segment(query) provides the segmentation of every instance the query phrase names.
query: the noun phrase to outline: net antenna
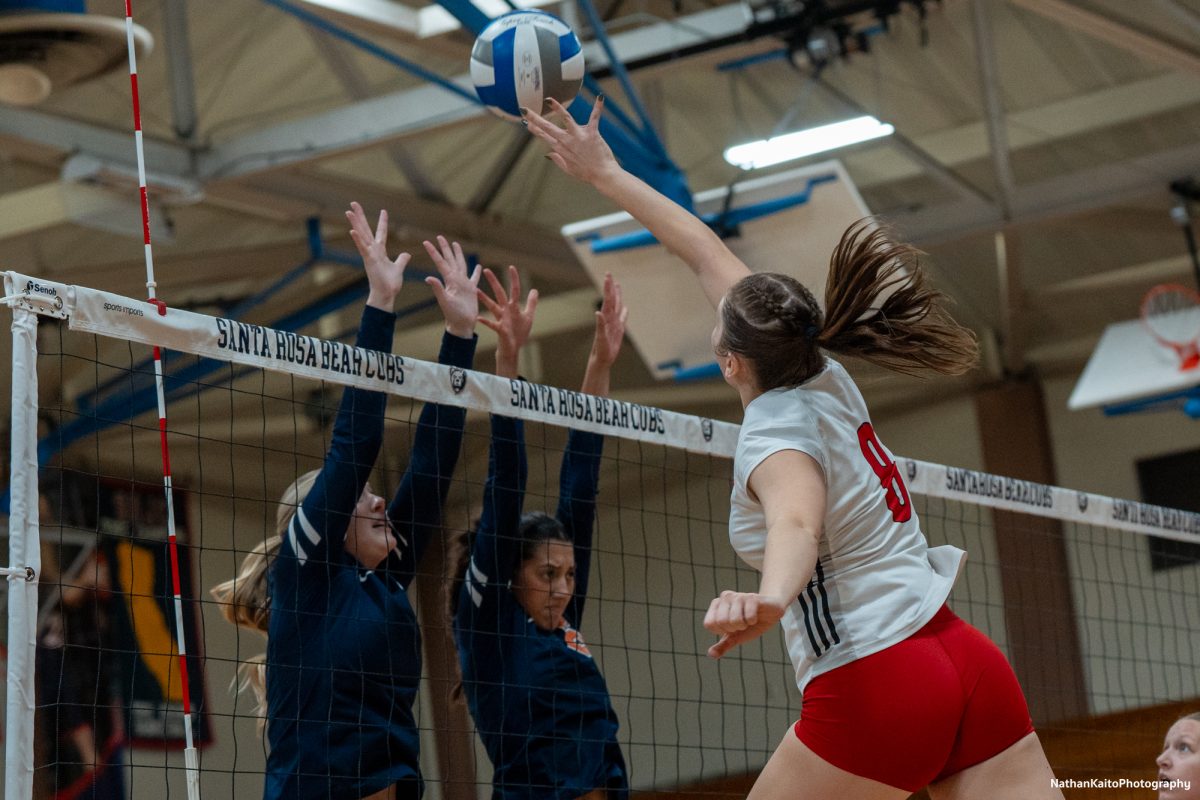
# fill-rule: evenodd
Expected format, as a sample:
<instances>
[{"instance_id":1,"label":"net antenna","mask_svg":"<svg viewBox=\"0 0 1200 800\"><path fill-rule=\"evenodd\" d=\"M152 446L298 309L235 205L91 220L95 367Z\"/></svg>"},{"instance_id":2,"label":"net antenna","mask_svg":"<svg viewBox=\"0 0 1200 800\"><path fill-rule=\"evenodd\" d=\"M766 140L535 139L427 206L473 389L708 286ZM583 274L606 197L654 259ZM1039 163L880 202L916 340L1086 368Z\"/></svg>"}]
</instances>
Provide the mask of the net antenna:
<instances>
[{"instance_id":1,"label":"net antenna","mask_svg":"<svg viewBox=\"0 0 1200 800\"><path fill-rule=\"evenodd\" d=\"M1178 354L1180 371L1194 370L1200 365L1200 293L1179 284L1162 284L1151 289L1143 298L1140 311L1143 324L1148 333L1161 345L1172 349Z\"/></svg>"},{"instance_id":2,"label":"net antenna","mask_svg":"<svg viewBox=\"0 0 1200 800\"><path fill-rule=\"evenodd\" d=\"M186 648L174 503L167 433L166 405L163 384L163 370L161 349L157 344L153 346L153 355L162 463L163 482L167 516L168 542L175 622L175 637L180 674L185 736L184 758L188 800L200 800L198 753L195 744ZM154 274L145 162L139 98L132 0L124 0L133 120L143 232L148 302L156 307L159 315L166 316L167 305L156 297L156 283Z\"/></svg>"}]
</instances>

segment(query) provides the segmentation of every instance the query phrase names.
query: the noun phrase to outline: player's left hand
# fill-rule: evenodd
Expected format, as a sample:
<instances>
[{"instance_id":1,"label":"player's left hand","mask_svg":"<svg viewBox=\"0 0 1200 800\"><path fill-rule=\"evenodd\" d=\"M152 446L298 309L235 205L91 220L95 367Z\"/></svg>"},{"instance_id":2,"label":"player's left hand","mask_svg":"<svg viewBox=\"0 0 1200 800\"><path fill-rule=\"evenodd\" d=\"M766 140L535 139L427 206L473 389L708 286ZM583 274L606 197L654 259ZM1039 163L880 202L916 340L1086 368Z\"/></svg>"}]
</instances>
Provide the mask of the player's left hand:
<instances>
[{"instance_id":1,"label":"player's left hand","mask_svg":"<svg viewBox=\"0 0 1200 800\"><path fill-rule=\"evenodd\" d=\"M780 599L761 594L725 591L712 601L704 620L704 628L722 638L708 650L709 657L720 658L734 647L757 638L781 620L787 604Z\"/></svg>"}]
</instances>

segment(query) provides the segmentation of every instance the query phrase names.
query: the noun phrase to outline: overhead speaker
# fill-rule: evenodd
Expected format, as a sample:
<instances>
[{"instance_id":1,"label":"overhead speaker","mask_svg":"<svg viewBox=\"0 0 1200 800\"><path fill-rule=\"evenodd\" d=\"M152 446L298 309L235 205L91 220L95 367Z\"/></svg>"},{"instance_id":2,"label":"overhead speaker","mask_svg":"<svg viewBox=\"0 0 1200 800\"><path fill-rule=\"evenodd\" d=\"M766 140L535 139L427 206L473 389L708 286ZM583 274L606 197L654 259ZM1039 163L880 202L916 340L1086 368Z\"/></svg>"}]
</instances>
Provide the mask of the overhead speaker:
<instances>
[{"instance_id":1,"label":"overhead speaker","mask_svg":"<svg viewBox=\"0 0 1200 800\"><path fill-rule=\"evenodd\" d=\"M125 20L88 14L84 0L0 0L0 103L22 106L36 105L56 91L94 78L114 70L127 61ZM133 39L138 57L151 52L154 38L144 27L134 25Z\"/></svg>"}]
</instances>

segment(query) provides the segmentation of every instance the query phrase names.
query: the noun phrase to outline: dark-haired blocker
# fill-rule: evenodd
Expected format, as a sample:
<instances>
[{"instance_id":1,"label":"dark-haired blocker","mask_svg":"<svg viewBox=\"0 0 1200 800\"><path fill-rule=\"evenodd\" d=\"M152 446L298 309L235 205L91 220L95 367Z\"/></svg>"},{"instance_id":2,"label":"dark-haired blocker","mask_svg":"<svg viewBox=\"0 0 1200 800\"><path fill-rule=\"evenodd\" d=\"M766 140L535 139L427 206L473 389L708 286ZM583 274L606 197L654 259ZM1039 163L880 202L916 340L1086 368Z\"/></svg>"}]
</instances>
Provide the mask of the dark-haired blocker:
<instances>
[{"instance_id":1,"label":"dark-haired blocker","mask_svg":"<svg viewBox=\"0 0 1200 800\"><path fill-rule=\"evenodd\" d=\"M484 492L484 506L468 561L459 564L461 584L453 598L455 630L467 703L494 768L493 799L544 798L559 800L628 797L628 773L617 739L618 723L604 678L580 631L589 579L594 515L603 442L601 435L571 430L561 464L559 501L555 516L540 512L522 514L527 472L523 425L519 420L493 415L489 470ZM596 333L583 384L585 393L607 395L611 365L619 350L626 316L618 285L609 277L605 281L604 302L596 317ZM500 334L496 373L516 379L515 359L532 321L532 309L515 304L519 283L510 297L487 272L500 303L487 302L498 321L489 325Z\"/></svg>"}]
</instances>

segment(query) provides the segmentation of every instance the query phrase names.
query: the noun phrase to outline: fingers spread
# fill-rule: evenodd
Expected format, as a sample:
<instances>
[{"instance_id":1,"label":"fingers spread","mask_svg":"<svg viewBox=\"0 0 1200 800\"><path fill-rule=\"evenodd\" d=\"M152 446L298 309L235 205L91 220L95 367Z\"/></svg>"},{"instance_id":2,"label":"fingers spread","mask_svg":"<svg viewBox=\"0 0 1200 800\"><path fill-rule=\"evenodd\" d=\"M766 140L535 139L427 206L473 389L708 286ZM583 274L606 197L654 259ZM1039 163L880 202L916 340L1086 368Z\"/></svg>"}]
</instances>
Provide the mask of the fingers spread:
<instances>
[{"instance_id":1,"label":"fingers spread","mask_svg":"<svg viewBox=\"0 0 1200 800\"><path fill-rule=\"evenodd\" d=\"M508 303L508 296L502 284L493 272L489 269L484 268L483 273L491 288L494 296L497 303ZM481 293L481 297L483 297L490 302L492 300Z\"/></svg>"},{"instance_id":2,"label":"fingers spread","mask_svg":"<svg viewBox=\"0 0 1200 800\"><path fill-rule=\"evenodd\" d=\"M550 106L552 113L556 114L562 118L566 129L569 130L579 127L567 108L562 105L557 99L550 98L545 102Z\"/></svg>"},{"instance_id":3,"label":"fingers spread","mask_svg":"<svg viewBox=\"0 0 1200 800\"><path fill-rule=\"evenodd\" d=\"M435 246L428 240L424 240L422 243L426 251L434 263L436 268L444 275L448 268L444 261L441 254Z\"/></svg>"},{"instance_id":4,"label":"fingers spread","mask_svg":"<svg viewBox=\"0 0 1200 800\"><path fill-rule=\"evenodd\" d=\"M381 210L378 220L375 236L375 242L382 244L386 242L388 229L388 212L386 210Z\"/></svg>"},{"instance_id":5,"label":"fingers spread","mask_svg":"<svg viewBox=\"0 0 1200 800\"><path fill-rule=\"evenodd\" d=\"M593 107L588 119L587 127L591 129L597 129L603 112L604 103L605 99L604 95L599 95Z\"/></svg>"},{"instance_id":6,"label":"fingers spread","mask_svg":"<svg viewBox=\"0 0 1200 800\"><path fill-rule=\"evenodd\" d=\"M476 289L478 298L487 310L497 317L502 314L502 307L485 292L481 289ZM486 274L491 275L490 271L486 271Z\"/></svg>"},{"instance_id":7,"label":"fingers spread","mask_svg":"<svg viewBox=\"0 0 1200 800\"><path fill-rule=\"evenodd\" d=\"M514 303L518 302L521 294L521 284L519 272L514 265L509 265L508 270L508 274L510 290L509 300Z\"/></svg>"},{"instance_id":8,"label":"fingers spread","mask_svg":"<svg viewBox=\"0 0 1200 800\"><path fill-rule=\"evenodd\" d=\"M439 303L445 299L445 290L440 280L432 276L427 276L424 282L429 285Z\"/></svg>"}]
</instances>

